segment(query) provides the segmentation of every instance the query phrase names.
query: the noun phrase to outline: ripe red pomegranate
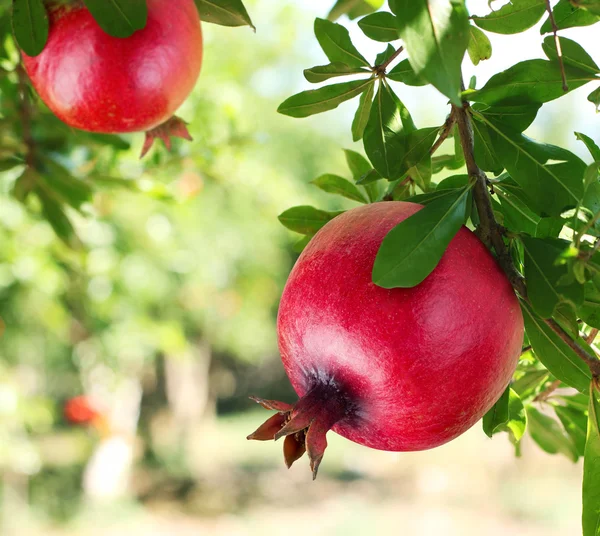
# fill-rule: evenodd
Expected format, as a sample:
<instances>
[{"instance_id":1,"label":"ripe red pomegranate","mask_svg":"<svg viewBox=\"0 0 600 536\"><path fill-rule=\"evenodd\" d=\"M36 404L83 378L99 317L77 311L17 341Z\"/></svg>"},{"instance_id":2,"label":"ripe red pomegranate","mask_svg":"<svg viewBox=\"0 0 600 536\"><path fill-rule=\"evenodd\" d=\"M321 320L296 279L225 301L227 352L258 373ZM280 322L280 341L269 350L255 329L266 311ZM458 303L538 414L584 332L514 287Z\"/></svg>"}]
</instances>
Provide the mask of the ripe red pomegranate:
<instances>
[{"instance_id":1,"label":"ripe red pomegranate","mask_svg":"<svg viewBox=\"0 0 600 536\"><path fill-rule=\"evenodd\" d=\"M103 31L80 0L50 6L50 30L48 42L42 53L32 58L23 54L24 65L37 92L54 114L70 126L87 131L106 133L148 132L142 156L149 150L154 139L159 137L170 147L169 135L191 139L182 120L171 117L192 90L198 77L202 61L202 34L198 11L193 0L148 0L148 18L146 27L127 38L113 38Z\"/></svg>"},{"instance_id":2,"label":"ripe red pomegranate","mask_svg":"<svg viewBox=\"0 0 600 536\"><path fill-rule=\"evenodd\" d=\"M377 251L385 235L396 225L423 207L405 202L382 202L353 209L333 219L315 235L297 262L284 289L278 316L278 340L284 367L300 399L295 405L254 398L264 407L278 412L247 438L261 440L284 438L284 456L288 467L307 450L314 478L327 445L326 432L331 429L352 441L380 450L409 451L429 449L450 441L467 430L489 410L508 385L517 363L523 339L523 320L518 301L507 278L480 240L464 226L454 238L435 270L416 288L383 289L372 283L371 274Z\"/></svg>"},{"instance_id":3,"label":"ripe red pomegranate","mask_svg":"<svg viewBox=\"0 0 600 536\"><path fill-rule=\"evenodd\" d=\"M69 423L79 425L86 425L93 424L100 416L99 412L88 397L81 395L67 400L64 407L64 414L65 418Z\"/></svg>"}]
</instances>

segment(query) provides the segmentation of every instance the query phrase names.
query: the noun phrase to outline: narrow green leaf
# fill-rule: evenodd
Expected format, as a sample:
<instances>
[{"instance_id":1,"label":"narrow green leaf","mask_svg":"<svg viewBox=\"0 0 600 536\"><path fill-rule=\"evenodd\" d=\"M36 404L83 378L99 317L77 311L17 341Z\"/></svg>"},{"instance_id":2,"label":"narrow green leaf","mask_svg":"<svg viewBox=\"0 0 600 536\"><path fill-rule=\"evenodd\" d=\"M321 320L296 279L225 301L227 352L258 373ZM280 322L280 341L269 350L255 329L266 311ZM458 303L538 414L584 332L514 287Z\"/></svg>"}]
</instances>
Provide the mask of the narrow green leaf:
<instances>
[{"instance_id":1,"label":"narrow green leaf","mask_svg":"<svg viewBox=\"0 0 600 536\"><path fill-rule=\"evenodd\" d=\"M595 161L600 162L600 148L592 138L580 132L574 132L577 139L583 142Z\"/></svg>"},{"instance_id":2,"label":"narrow green leaf","mask_svg":"<svg viewBox=\"0 0 600 536\"><path fill-rule=\"evenodd\" d=\"M9 157L7 158L0 159L0 173L8 171L20 165L24 165L24 161L19 158L15 157Z\"/></svg>"},{"instance_id":3,"label":"narrow green leaf","mask_svg":"<svg viewBox=\"0 0 600 536\"><path fill-rule=\"evenodd\" d=\"M364 188L368 196L370 202L374 202L379 199L380 191L379 185L374 183L382 179L378 172L372 168L371 164L360 154L354 151L346 149L344 150L347 164L352 174L353 180Z\"/></svg>"},{"instance_id":4,"label":"narrow green leaf","mask_svg":"<svg viewBox=\"0 0 600 536\"><path fill-rule=\"evenodd\" d=\"M349 199L363 203L368 203L368 201L355 185L343 178L332 174L325 174L312 181L312 183L325 192L340 195Z\"/></svg>"},{"instance_id":5,"label":"narrow green leaf","mask_svg":"<svg viewBox=\"0 0 600 536\"><path fill-rule=\"evenodd\" d=\"M422 76L455 104L460 106L461 72L461 64L469 42L469 17L463 0L393 0L389 5L398 18L400 35L408 53L410 62L416 73Z\"/></svg>"},{"instance_id":6,"label":"narrow green leaf","mask_svg":"<svg viewBox=\"0 0 600 536\"><path fill-rule=\"evenodd\" d=\"M338 0L329 13L327 18L332 21L336 20L340 17L345 14L352 20L377 10L383 6L385 0Z\"/></svg>"},{"instance_id":7,"label":"narrow green leaf","mask_svg":"<svg viewBox=\"0 0 600 536\"><path fill-rule=\"evenodd\" d=\"M577 462L578 456L577 449L571 438L565 432L556 420L542 413L531 405L526 406L528 425L528 429L531 436L541 449L548 453L553 454L562 453L573 462Z\"/></svg>"},{"instance_id":8,"label":"narrow green leaf","mask_svg":"<svg viewBox=\"0 0 600 536\"><path fill-rule=\"evenodd\" d=\"M484 117L497 124L501 124L509 127L515 131L522 132L528 128L536 118L538 112L542 105L539 103L532 103L521 105L495 105L489 106L477 103L472 108L481 113Z\"/></svg>"},{"instance_id":9,"label":"narrow green leaf","mask_svg":"<svg viewBox=\"0 0 600 536\"><path fill-rule=\"evenodd\" d=\"M573 27L588 26L594 24L600 20L600 16L595 15L584 9L575 6L568 0L561 0L553 7L553 13L556 25L559 30ZM540 29L541 34L549 33L553 31L552 23L548 16Z\"/></svg>"},{"instance_id":10,"label":"narrow green leaf","mask_svg":"<svg viewBox=\"0 0 600 536\"><path fill-rule=\"evenodd\" d=\"M336 62L326 65L313 67L313 68L304 70L304 75L307 81L314 83L319 83L334 77L347 76L357 74L368 74L371 72L366 69L358 67L352 67L340 62Z\"/></svg>"},{"instance_id":11,"label":"narrow green leaf","mask_svg":"<svg viewBox=\"0 0 600 536\"><path fill-rule=\"evenodd\" d=\"M146 0L83 0L85 5L103 30L111 36L122 38L129 37L137 30L143 29L146 25L147 19L147 5Z\"/></svg>"},{"instance_id":12,"label":"narrow green leaf","mask_svg":"<svg viewBox=\"0 0 600 536\"><path fill-rule=\"evenodd\" d=\"M500 398L488 412L484 416L482 422L483 430L486 435L491 438L496 433L502 430L503 426L507 424L509 419L509 405L510 387L507 387Z\"/></svg>"},{"instance_id":13,"label":"narrow green leaf","mask_svg":"<svg viewBox=\"0 0 600 536\"><path fill-rule=\"evenodd\" d=\"M600 110L600 87L599 87L593 91L588 95L587 100L595 105L597 111Z\"/></svg>"},{"instance_id":14,"label":"narrow green leaf","mask_svg":"<svg viewBox=\"0 0 600 536\"><path fill-rule=\"evenodd\" d=\"M392 180L400 178L402 163L406 149L406 131L410 132L416 129L409 112L391 89L385 84L381 83L375 97L370 116L365 129L363 139L366 154L376 170L385 178Z\"/></svg>"},{"instance_id":15,"label":"narrow green leaf","mask_svg":"<svg viewBox=\"0 0 600 536\"><path fill-rule=\"evenodd\" d=\"M481 61L489 59L492 54L492 46L489 39L485 33L474 25L470 25L470 38L467 51L471 60L474 65L478 65Z\"/></svg>"},{"instance_id":16,"label":"narrow green leaf","mask_svg":"<svg viewBox=\"0 0 600 536\"><path fill-rule=\"evenodd\" d=\"M522 438L527 427L527 416L525 408L521 399L517 392L510 388L509 399L509 419L505 427L511 436L513 443L518 443Z\"/></svg>"},{"instance_id":17,"label":"narrow green leaf","mask_svg":"<svg viewBox=\"0 0 600 536\"><path fill-rule=\"evenodd\" d=\"M600 15L600 0L570 0L575 5L587 10L593 14Z\"/></svg>"},{"instance_id":18,"label":"narrow green leaf","mask_svg":"<svg viewBox=\"0 0 600 536\"><path fill-rule=\"evenodd\" d=\"M489 104L510 104L521 105L527 103L544 103L565 95L560 65L556 62L539 59L533 59L518 63L506 70L491 77L484 87L479 90L468 90L463 93L466 99ZM595 79L590 73L566 64L565 69L566 79L570 90L576 89Z\"/></svg>"},{"instance_id":19,"label":"narrow green leaf","mask_svg":"<svg viewBox=\"0 0 600 536\"><path fill-rule=\"evenodd\" d=\"M13 9L12 22L14 34L17 42L21 49L29 56L36 56L42 52L47 42L49 31L49 20L43 0L13 0Z\"/></svg>"},{"instance_id":20,"label":"narrow green leaf","mask_svg":"<svg viewBox=\"0 0 600 536\"><path fill-rule=\"evenodd\" d=\"M531 308L528 304L522 303L522 307L526 332L533 347L534 352L543 365L558 379L582 392L586 392L591 376L588 366L579 357Z\"/></svg>"},{"instance_id":21,"label":"narrow green leaf","mask_svg":"<svg viewBox=\"0 0 600 536\"><path fill-rule=\"evenodd\" d=\"M474 112L478 118L482 119L488 127L494 155L515 181L523 188L528 200L527 205L541 215L558 216L564 209L577 206L584 196L583 177L586 167L585 163L570 151L552 145L539 143L513 130L494 123L481 114ZM549 165L548 161L558 161Z\"/></svg>"},{"instance_id":22,"label":"narrow green leaf","mask_svg":"<svg viewBox=\"0 0 600 536\"><path fill-rule=\"evenodd\" d=\"M508 193L504 192L496 187L496 195L498 196L504 218L504 226L513 232L526 233L532 236L536 236L538 225L540 221L540 217L533 212L523 203L519 199Z\"/></svg>"},{"instance_id":23,"label":"narrow green leaf","mask_svg":"<svg viewBox=\"0 0 600 536\"><path fill-rule=\"evenodd\" d=\"M583 536L598 536L600 533L600 403L598 399L600 389L598 388L597 381L591 383L588 417L587 439L586 443L584 460L583 491L583 514L582 518L583 530Z\"/></svg>"},{"instance_id":24,"label":"narrow green leaf","mask_svg":"<svg viewBox=\"0 0 600 536\"><path fill-rule=\"evenodd\" d=\"M355 114L351 128L353 140L355 142L362 140L366 126L369 119L372 107L375 89L375 85L371 84L363 93L360 98L359 105Z\"/></svg>"},{"instance_id":25,"label":"narrow green leaf","mask_svg":"<svg viewBox=\"0 0 600 536\"><path fill-rule=\"evenodd\" d=\"M297 118L301 118L331 110L337 108L340 104L357 96L374 83L374 79L366 79L330 85L314 90L309 90L293 96L284 101L278 108L278 112L282 114Z\"/></svg>"},{"instance_id":26,"label":"narrow green leaf","mask_svg":"<svg viewBox=\"0 0 600 536\"><path fill-rule=\"evenodd\" d=\"M445 189L437 190L436 191L423 194L414 195L408 199L411 202L420 204L425 206L439 200L446 199L453 199L464 189L452 188Z\"/></svg>"},{"instance_id":27,"label":"narrow green leaf","mask_svg":"<svg viewBox=\"0 0 600 536\"><path fill-rule=\"evenodd\" d=\"M43 171L39 175L39 183L45 185L47 190L54 192L55 196L65 203L78 210L80 210L83 204L91 202L93 193L92 187L86 182L73 176L68 169L48 158L43 158Z\"/></svg>"},{"instance_id":28,"label":"narrow green leaf","mask_svg":"<svg viewBox=\"0 0 600 536\"><path fill-rule=\"evenodd\" d=\"M381 53L376 56L375 65L378 66L385 64L388 60L390 60L395 53L396 53L396 49L390 44L388 44L385 51Z\"/></svg>"},{"instance_id":29,"label":"narrow green leaf","mask_svg":"<svg viewBox=\"0 0 600 536\"><path fill-rule=\"evenodd\" d=\"M522 32L536 24L540 20L546 9L546 0L512 0L498 9L483 17L473 16L473 21L481 28L487 31L503 34L513 34Z\"/></svg>"},{"instance_id":30,"label":"narrow green leaf","mask_svg":"<svg viewBox=\"0 0 600 536\"><path fill-rule=\"evenodd\" d=\"M416 74L410 64L409 60L406 59L397 64L386 76L393 81L400 82L410 86L422 86L427 85L428 82L422 77Z\"/></svg>"},{"instance_id":31,"label":"narrow green leaf","mask_svg":"<svg viewBox=\"0 0 600 536\"><path fill-rule=\"evenodd\" d=\"M361 19L358 24L361 29L366 36L373 40L381 42L391 42L399 39L398 25L396 17L392 14L388 12L376 12Z\"/></svg>"},{"instance_id":32,"label":"narrow green leaf","mask_svg":"<svg viewBox=\"0 0 600 536\"><path fill-rule=\"evenodd\" d=\"M529 398L534 395L534 393L539 392L548 379L551 374L546 370L539 370L535 369L526 372L522 377L513 382L512 387L517 394L523 399Z\"/></svg>"},{"instance_id":33,"label":"narrow green leaf","mask_svg":"<svg viewBox=\"0 0 600 536\"><path fill-rule=\"evenodd\" d=\"M554 313L556 306L563 300L571 301L576 307L583 303L584 295L583 285L576 282L566 285L558 285L559 280L569 273L567 265L563 264L557 265L556 263L562 253L570 246L570 242L559 239L541 239L521 236L525 255L525 275L527 282L528 296L536 313L543 318L550 318Z\"/></svg>"},{"instance_id":34,"label":"narrow green leaf","mask_svg":"<svg viewBox=\"0 0 600 536\"><path fill-rule=\"evenodd\" d=\"M369 67L369 64L352 43L348 30L342 25L323 19L316 18L314 28L315 34L321 47L331 62L341 62L352 67Z\"/></svg>"},{"instance_id":35,"label":"narrow green leaf","mask_svg":"<svg viewBox=\"0 0 600 536\"><path fill-rule=\"evenodd\" d=\"M42 205L42 213L57 235L64 243L70 247L77 247L79 244L79 240L76 234L73 226L60 203L47 191L43 188L37 188L36 193Z\"/></svg>"},{"instance_id":36,"label":"narrow green leaf","mask_svg":"<svg viewBox=\"0 0 600 536\"><path fill-rule=\"evenodd\" d=\"M281 224L292 231L307 235L313 235L329 221L339 214L323 211L310 206L297 206L284 211L278 218Z\"/></svg>"},{"instance_id":37,"label":"narrow green leaf","mask_svg":"<svg viewBox=\"0 0 600 536\"><path fill-rule=\"evenodd\" d=\"M600 69L589 54L585 50L583 47L573 40L563 37L559 37L559 40L562 54L562 58L565 65L569 65L578 69L589 73L593 75L600 73ZM542 47L545 53L550 60L558 61L559 57L554 36L549 36L544 39Z\"/></svg>"},{"instance_id":38,"label":"narrow green leaf","mask_svg":"<svg viewBox=\"0 0 600 536\"><path fill-rule=\"evenodd\" d=\"M600 292L593 283L590 282L585 285L585 296L583 306L579 308L578 312L585 323L592 327L600 329Z\"/></svg>"},{"instance_id":39,"label":"narrow green leaf","mask_svg":"<svg viewBox=\"0 0 600 536\"><path fill-rule=\"evenodd\" d=\"M585 450L587 423L587 418L584 412L578 411L572 407L555 405L554 408L557 415L564 428L572 440L576 447L579 456L584 456Z\"/></svg>"},{"instance_id":40,"label":"narrow green leaf","mask_svg":"<svg viewBox=\"0 0 600 536\"><path fill-rule=\"evenodd\" d=\"M242 0L195 0L201 20L205 22L231 27L250 26L253 30L255 28Z\"/></svg>"},{"instance_id":41,"label":"narrow green leaf","mask_svg":"<svg viewBox=\"0 0 600 536\"><path fill-rule=\"evenodd\" d=\"M496 154L496 150L494 144L492 143L490 130L486 124L475 116L475 121L472 122L474 135L474 154L477 163L482 170L491 172L497 175L503 171L504 167L501 163Z\"/></svg>"},{"instance_id":42,"label":"narrow green leaf","mask_svg":"<svg viewBox=\"0 0 600 536\"><path fill-rule=\"evenodd\" d=\"M444 197L431 203L393 228L384 239L376 257L373 269L373 282L384 288L409 288L418 285L433 271L442 257L448 245L467 219L467 201L470 188L464 188L454 195Z\"/></svg>"}]
</instances>

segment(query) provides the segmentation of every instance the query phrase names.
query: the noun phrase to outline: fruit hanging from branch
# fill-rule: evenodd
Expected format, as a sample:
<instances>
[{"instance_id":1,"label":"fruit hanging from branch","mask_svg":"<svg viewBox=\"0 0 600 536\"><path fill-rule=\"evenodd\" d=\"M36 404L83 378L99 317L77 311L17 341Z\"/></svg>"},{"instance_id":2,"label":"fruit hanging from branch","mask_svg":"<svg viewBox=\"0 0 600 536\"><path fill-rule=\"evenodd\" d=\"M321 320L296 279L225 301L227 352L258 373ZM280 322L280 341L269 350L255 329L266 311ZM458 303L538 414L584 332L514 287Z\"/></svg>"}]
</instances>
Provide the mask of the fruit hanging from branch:
<instances>
[{"instance_id":1,"label":"fruit hanging from branch","mask_svg":"<svg viewBox=\"0 0 600 536\"><path fill-rule=\"evenodd\" d=\"M432 448L454 439L475 424L490 409L505 390L516 367L523 339L523 320L519 304L510 283L492 255L472 232L464 227L455 235L437 267L422 283L412 288L383 289L372 282L372 269L379 246L390 229L420 210L420 205L404 202L384 202L353 209L333 219L315 235L297 262L284 289L278 316L278 340L284 367L300 400L293 406L281 402L254 399L264 407L278 412L248 437L262 441L284 437L284 455L288 467L307 451L315 478L326 447L326 433L330 429L355 442L376 449L395 451L414 451Z\"/></svg>"},{"instance_id":2,"label":"fruit hanging from branch","mask_svg":"<svg viewBox=\"0 0 600 536\"><path fill-rule=\"evenodd\" d=\"M151 148L154 139L159 138L170 148L170 136L176 136L191 139L184 122L173 115L193 89L201 69L203 50L201 26L197 9L193 0L148 0L146 26L125 38L111 36L103 30L87 8L78 1L49 5L50 28L48 40L42 52L34 57L23 53L24 67L40 97L57 117L74 128L99 133L125 133L145 131L146 135L142 156Z\"/></svg>"}]
</instances>

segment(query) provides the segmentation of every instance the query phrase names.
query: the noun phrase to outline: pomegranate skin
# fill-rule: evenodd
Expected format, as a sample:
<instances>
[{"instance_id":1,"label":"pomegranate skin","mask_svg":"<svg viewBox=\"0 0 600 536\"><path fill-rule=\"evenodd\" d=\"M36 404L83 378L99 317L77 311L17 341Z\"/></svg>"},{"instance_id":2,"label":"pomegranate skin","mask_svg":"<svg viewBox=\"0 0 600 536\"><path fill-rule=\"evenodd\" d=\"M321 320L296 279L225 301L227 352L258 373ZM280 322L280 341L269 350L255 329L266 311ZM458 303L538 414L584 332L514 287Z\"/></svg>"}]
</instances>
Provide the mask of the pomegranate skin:
<instances>
[{"instance_id":1,"label":"pomegranate skin","mask_svg":"<svg viewBox=\"0 0 600 536\"><path fill-rule=\"evenodd\" d=\"M38 94L56 116L70 126L87 131L106 133L124 133L150 130L170 118L191 92L199 75L202 61L202 32L198 13L193 0L148 0L148 18L146 27L126 39L111 37L102 30L81 2L50 9L50 30L48 42L42 53L32 58L23 54L24 66Z\"/></svg>"},{"instance_id":2,"label":"pomegranate skin","mask_svg":"<svg viewBox=\"0 0 600 536\"><path fill-rule=\"evenodd\" d=\"M453 239L435 270L418 286L408 289L382 289L371 282L372 269L379 246L387 233L400 222L421 209L420 205L403 202L382 202L353 209L335 218L319 231L298 259L284 290L278 316L278 338L283 364L295 390L301 398L319 385L331 385L334 391L350 394L353 406L331 429L357 443L376 449L396 451L413 451L433 448L454 439L475 424L494 404L508 384L517 364L523 341L523 320L518 301L509 282L491 254L471 231L463 227Z\"/></svg>"}]
</instances>

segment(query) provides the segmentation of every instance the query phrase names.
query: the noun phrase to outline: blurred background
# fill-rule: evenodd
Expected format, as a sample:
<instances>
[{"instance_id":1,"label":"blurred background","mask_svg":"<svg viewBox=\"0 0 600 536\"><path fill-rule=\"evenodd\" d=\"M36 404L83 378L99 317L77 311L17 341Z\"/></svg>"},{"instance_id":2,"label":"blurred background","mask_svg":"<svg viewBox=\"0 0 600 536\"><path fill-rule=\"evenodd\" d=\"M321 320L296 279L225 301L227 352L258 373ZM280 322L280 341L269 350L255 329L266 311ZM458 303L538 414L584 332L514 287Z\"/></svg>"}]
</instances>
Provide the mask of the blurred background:
<instances>
[{"instance_id":1,"label":"blurred background","mask_svg":"<svg viewBox=\"0 0 600 536\"><path fill-rule=\"evenodd\" d=\"M524 536L576 534L579 529L581 467L544 453L525 440L519 459L505 436L488 439L478 426L449 445L424 453L397 454L366 450L333 434L318 480L313 483L305 458L288 471L283 464L281 444L249 442L245 439L267 416L247 398L251 394L294 401L277 353L275 322L279 296L295 258L295 237L278 224L276 216L291 205L310 204L332 210L352 207L352 201L335 201L307 183L325 172L348 176L342 148L353 148L349 128L355 104L302 121L276 115L277 105L286 97L307 87L301 69L325 63L312 32L313 17L326 15L333 1L247 0L257 31L205 25L205 64L196 89L179 114L189 122L194 143L178 143L172 155L160 147L140 162L142 135L104 138L73 131L42 111L32 118L33 134L54 146L54 155L73 176L92 176L100 191L77 212L68 208L78 248L67 248L44 219L9 195L17 175L13 169L0 174L0 532L9 536L133 535L286 535L290 533L351 536L397 532L419 535L519 534ZM529 133L547 142L558 142L583 156L572 132L577 129L598 138L598 120L592 104L585 101L586 87L544 107ZM542 56L539 25L522 36L493 36L493 58L476 68L465 62L465 75L477 74L478 82L522 59ZM446 100L432 89L400 87L398 92L421 126L442 125L447 113ZM0 85L0 138L6 147L21 134L10 122L11 87ZM84 394L76 411L94 410L88 426L75 426L62 415L65 401ZM355 24L345 20L359 49L371 58L383 48L360 35ZM592 28L563 32L573 38L600 55ZM16 61L4 18L1 64ZM486 0L469 1L472 13L487 13Z\"/></svg>"}]
</instances>

